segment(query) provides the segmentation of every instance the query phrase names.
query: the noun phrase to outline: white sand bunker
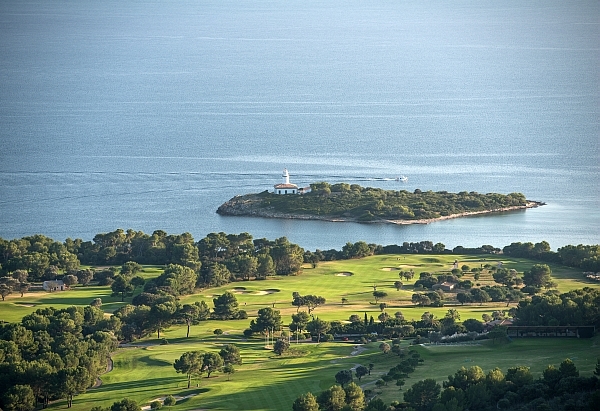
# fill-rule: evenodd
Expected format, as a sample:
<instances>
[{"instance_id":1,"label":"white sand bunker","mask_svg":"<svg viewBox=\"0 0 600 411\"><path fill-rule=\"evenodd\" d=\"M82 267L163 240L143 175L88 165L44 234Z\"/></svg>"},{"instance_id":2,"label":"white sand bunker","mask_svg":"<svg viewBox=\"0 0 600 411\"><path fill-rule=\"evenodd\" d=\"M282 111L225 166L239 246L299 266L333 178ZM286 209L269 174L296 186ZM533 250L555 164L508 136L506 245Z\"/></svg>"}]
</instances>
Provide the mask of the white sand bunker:
<instances>
[{"instance_id":1,"label":"white sand bunker","mask_svg":"<svg viewBox=\"0 0 600 411\"><path fill-rule=\"evenodd\" d=\"M340 272L342 273L337 273L336 276L345 277L351 276L354 274L350 272Z\"/></svg>"},{"instance_id":2,"label":"white sand bunker","mask_svg":"<svg viewBox=\"0 0 600 411\"><path fill-rule=\"evenodd\" d=\"M251 293L245 289L247 288L241 287L235 287L237 288L233 288L232 291L235 294L246 294Z\"/></svg>"},{"instance_id":3,"label":"white sand bunker","mask_svg":"<svg viewBox=\"0 0 600 411\"><path fill-rule=\"evenodd\" d=\"M381 269L384 271L395 271L399 270L399 268L393 267L385 267Z\"/></svg>"},{"instance_id":4,"label":"white sand bunker","mask_svg":"<svg viewBox=\"0 0 600 411\"><path fill-rule=\"evenodd\" d=\"M253 295L267 295L279 292L281 290L277 289L269 289L265 290L258 291Z\"/></svg>"}]
</instances>

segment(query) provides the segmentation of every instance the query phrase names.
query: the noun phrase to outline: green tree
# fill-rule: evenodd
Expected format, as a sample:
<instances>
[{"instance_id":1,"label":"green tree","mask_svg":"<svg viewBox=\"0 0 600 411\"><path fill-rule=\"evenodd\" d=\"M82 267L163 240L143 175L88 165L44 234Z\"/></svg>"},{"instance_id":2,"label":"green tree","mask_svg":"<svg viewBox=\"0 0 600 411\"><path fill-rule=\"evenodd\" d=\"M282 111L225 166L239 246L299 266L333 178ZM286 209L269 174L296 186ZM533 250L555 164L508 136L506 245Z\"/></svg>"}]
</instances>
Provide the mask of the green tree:
<instances>
[{"instance_id":1,"label":"green tree","mask_svg":"<svg viewBox=\"0 0 600 411\"><path fill-rule=\"evenodd\" d=\"M322 320L318 318L315 318L307 324L307 330L313 335L317 335L317 342L320 343L321 335L326 333L330 330L331 326L329 322Z\"/></svg>"},{"instance_id":2,"label":"green tree","mask_svg":"<svg viewBox=\"0 0 600 411\"><path fill-rule=\"evenodd\" d=\"M180 308L178 312L178 316L183 320L187 327L186 338L189 337L191 325L196 325L203 321L208 319L210 315L210 310L207 305L204 301L197 301L192 304L185 304Z\"/></svg>"},{"instance_id":3,"label":"green tree","mask_svg":"<svg viewBox=\"0 0 600 411\"><path fill-rule=\"evenodd\" d=\"M579 377L579 372L576 367L572 360L567 358L568 359L566 359L560 363L559 369L560 375L561 373L561 378L575 377Z\"/></svg>"},{"instance_id":4,"label":"green tree","mask_svg":"<svg viewBox=\"0 0 600 411\"><path fill-rule=\"evenodd\" d=\"M242 365L242 360L239 348L233 344L225 344L218 354L223 358L224 363L227 364Z\"/></svg>"},{"instance_id":5,"label":"green tree","mask_svg":"<svg viewBox=\"0 0 600 411\"><path fill-rule=\"evenodd\" d=\"M290 324L290 330L293 331L297 331L302 332L306 327L310 318L310 316L305 312L303 311L296 314L292 314L292 321Z\"/></svg>"},{"instance_id":6,"label":"green tree","mask_svg":"<svg viewBox=\"0 0 600 411\"><path fill-rule=\"evenodd\" d=\"M176 405L177 401L175 397L172 395L168 395L164 400L164 405L167 406L172 406Z\"/></svg>"},{"instance_id":7,"label":"green tree","mask_svg":"<svg viewBox=\"0 0 600 411\"><path fill-rule=\"evenodd\" d=\"M116 402L110 407L110 411L141 411L141 407L133 400L126 398L122 400L117 402Z\"/></svg>"},{"instance_id":8,"label":"green tree","mask_svg":"<svg viewBox=\"0 0 600 411\"><path fill-rule=\"evenodd\" d=\"M94 270L87 268L89 269L78 270L76 274L79 283L84 286L88 285L94 277Z\"/></svg>"},{"instance_id":9,"label":"green tree","mask_svg":"<svg viewBox=\"0 0 600 411\"><path fill-rule=\"evenodd\" d=\"M375 303L379 302L377 301L384 298L387 297L388 294L386 292L380 291L374 291L372 294L375 299Z\"/></svg>"},{"instance_id":10,"label":"green tree","mask_svg":"<svg viewBox=\"0 0 600 411\"><path fill-rule=\"evenodd\" d=\"M386 354L390 352L391 348L389 344L385 342L383 342L379 345L379 349L383 352L381 353Z\"/></svg>"},{"instance_id":11,"label":"green tree","mask_svg":"<svg viewBox=\"0 0 600 411\"><path fill-rule=\"evenodd\" d=\"M292 411L319 411L319 406L316 399L313 394L309 392L308 394L302 395L295 400L292 406Z\"/></svg>"},{"instance_id":12,"label":"green tree","mask_svg":"<svg viewBox=\"0 0 600 411\"><path fill-rule=\"evenodd\" d=\"M2 299L2 301L5 301L5 297L11 294L13 289L6 284L2 283L0 285L0 295Z\"/></svg>"},{"instance_id":13,"label":"green tree","mask_svg":"<svg viewBox=\"0 0 600 411\"><path fill-rule=\"evenodd\" d=\"M282 325L282 321L279 309L278 311L270 307L266 307L258 310L257 316L256 320L251 320L250 325L250 329L254 332L261 332L265 330L274 330L276 331L280 329Z\"/></svg>"},{"instance_id":14,"label":"green tree","mask_svg":"<svg viewBox=\"0 0 600 411\"><path fill-rule=\"evenodd\" d=\"M58 392L67 398L67 407L71 408L73 400L73 396L78 393L82 393L95 382L85 367L80 366L76 368L66 368L58 371L56 380L58 387Z\"/></svg>"},{"instance_id":15,"label":"green tree","mask_svg":"<svg viewBox=\"0 0 600 411\"><path fill-rule=\"evenodd\" d=\"M352 382L353 380L353 374L351 370L342 370L338 372L337 372L335 376L335 378L336 382L342 386L342 389L348 383Z\"/></svg>"},{"instance_id":16,"label":"green tree","mask_svg":"<svg viewBox=\"0 0 600 411\"><path fill-rule=\"evenodd\" d=\"M530 371L530 368L526 366L518 366L516 367L508 368L506 376L506 380L514 383L517 387L521 387L526 385L532 383L534 378Z\"/></svg>"},{"instance_id":17,"label":"green tree","mask_svg":"<svg viewBox=\"0 0 600 411\"><path fill-rule=\"evenodd\" d=\"M284 353L290 348L290 345L287 339L283 338L281 338L276 341L274 345L273 350L276 354L281 356Z\"/></svg>"},{"instance_id":18,"label":"green tree","mask_svg":"<svg viewBox=\"0 0 600 411\"><path fill-rule=\"evenodd\" d=\"M122 303L124 301L125 297L133 295L134 287L126 277L122 275L116 275L113 282L111 286L113 296L120 295Z\"/></svg>"},{"instance_id":19,"label":"green tree","mask_svg":"<svg viewBox=\"0 0 600 411\"><path fill-rule=\"evenodd\" d=\"M224 363L223 358L219 354L210 352L204 354L202 358L202 369L207 372L207 378L209 378L212 373L219 370L223 367Z\"/></svg>"},{"instance_id":20,"label":"green tree","mask_svg":"<svg viewBox=\"0 0 600 411\"><path fill-rule=\"evenodd\" d=\"M321 410L337 411L341 411L346 405L346 392L341 386L337 385L333 385L327 390L321 392L317 398L317 401L319 405Z\"/></svg>"},{"instance_id":21,"label":"green tree","mask_svg":"<svg viewBox=\"0 0 600 411\"><path fill-rule=\"evenodd\" d=\"M483 303L491 301L491 297L489 295L486 291L479 288L474 288L470 290L470 293L471 301L480 303L481 306Z\"/></svg>"},{"instance_id":22,"label":"green tree","mask_svg":"<svg viewBox=\"0 0 600 411\"><path fill-rule=\"evenodd\" d=\"M362 365L359 365L356 369L355 371L356 375L359 380L360 383L362 376L368 375L369 373L369 369L366 367Z\"/></svg>"},{"instance_id":23,"label":"green tree","mask_svg":"<svg viewBox=\"0 0 600 411\"><path fill-rule=\"evenodd\" d=\"M197 273L192 268L176 264L169 264L164 271L155 281L156 285L162 290L175 296L185 295L193 293L195 288L198 277Z\"/></svg>"},{"instance_id":24,"label":"green tree","mask_svg":"<svg viewBox=\"0 0 600 411\"><path fill-rule=\"evenodd\" d=\"M345 388L346 396L346 402L352 411L360 411L364 410L365 406L365 398L364 393L360 387L356 384L354 382L350 382Z\"/></svg>"},{"instance_id":25,"label":"green tree","mask_svg":"<svg viewBox=\"0 0 600 411\"><path fill-rule=\"evenodd\" d=\"M5 411L30 411L35 409L36 402L33 390L29 385L14 385L7 390L2 397Z\"/></svg>"},{"instance_id":26,"label":"green tree","mask_svg":"<svg viewBox=\"0 0 600 411\"><path fill-rule=\"evenodd\" d=\"M143 267L139 264L137 262L131 261L127 261L129 262L126 262L122 265L120 270L120 274L129 277L131 277L137 273L142 271Z\"/></svg>"},{"instance_id":27,"label":"green tree","mask_svg":"<svg viewBox=\"0 0 600 411\"><path fill-rule=\"evenodd\" d=\"M547 264L536 264L528 271L524 272L523 279L524 284L531 287L540 288L546 286L547 283L551 282L551 274L552 272L550 268Z\"/></svg>"},{"instance_id":28,"label":"green tree","mask_svg":"<svg viewBox=\"0 0 600 411\"><path fill-rule=\"evenodd\" d=\"M203 353L199 351L190 351L182 354L180 358L175 360L174 367L177 373L187 374L188 390L191 385L191 379L192 375L201 375L203 371Z\"/></svg>"},{"instance_id":29,"label":"green tree","mask_svg":"<svg viewBox=\"0 0 600 411\"><path fill-rule=\"evenodd\" d=\"M416 383L410 388L405 391L404 396L404 400L417 411L429 411L437 401L441 391L441 386L433 379L425 379Z\"/></svg>"},{"instance_id":30,"label":"green tree","mask_svg":"<svg viewBox=\"0 0 600 411\"><path fill-rule=\"evenodd\" d=\"M74 275L70 274L63 276L63 281L65 285L69 288L72 286L77 284L78 282L78 278Z\"/></svg>"},{"instance_id":31,"label":"green tree","mask_svg":"<svg viewBox=\"0 0 600 411\"><path fill-rule=\"evenodd\" d=\"M164 301L166 302L153 305L150 310L150 315L149 317L151 321L152 327L157 333L157 338L160 339L160 332L169 326L175 319L175 315L178 309L177 303L173 301Z\"/></svg>"},{"instance_id":32,"label":"green tree","mask_svg":"<svg viewBox=\"0 0 600 411\"><path fill-rule=\"evenodd\" d=\"M269 276L275 275L275 268L272 257L268 254L260 254L258 257L258 263L256 275L258 279L265 279Z\"/></svg>"},{"instance_id":33,"label":"green tree","mask_svg":"<svg viewBox=\"0 0 600 411\"><path fill-rule=\"evenodd\" d=\"M230 376L235 373L236 370L235 369L233 365L234 364L227 364L223 367L223 371L228 377L228 381L230 380Z\"/></svg>"},{"instance_id":34,"label":"green tree","mask_svg":"<svg viewBox=\"0 0 600 411\"><path fill-rule=\"evenodd\" d=\"M230 292L226 292L221 295L213 299L214 307L213 314L214 318L222 320L233 319L237 318L239 311L239 304L234 294Z\"/></svg>"}]
</instances>

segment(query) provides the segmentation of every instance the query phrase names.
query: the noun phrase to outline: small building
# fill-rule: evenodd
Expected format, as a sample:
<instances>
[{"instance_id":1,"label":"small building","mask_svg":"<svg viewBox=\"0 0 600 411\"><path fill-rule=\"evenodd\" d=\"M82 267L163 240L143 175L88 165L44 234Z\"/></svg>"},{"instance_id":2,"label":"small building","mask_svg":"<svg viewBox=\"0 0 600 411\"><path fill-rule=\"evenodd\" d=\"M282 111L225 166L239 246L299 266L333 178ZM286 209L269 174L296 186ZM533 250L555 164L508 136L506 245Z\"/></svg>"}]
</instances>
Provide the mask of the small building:
<instances>
[{"instance_id":1,"label":"small building","mask_svg":"<svg viewBox=\"0 0 600 411\"><path fill-rule=\"evenodd\" d=\"M299 193L298 185L290 183L288 170L284 169L283 173L284 183L274 185L274 193L280 195L295 194Z\"/></svg>"},{"instance_id":2,"label":"small building","mask_svg":"<svg viewBox=\"0 0 600 411\"><path fill-rule=\"evenodd\" d=\"M65 289L65 285L63 281L61 280L47 280L49 281L44 281L43 284L42 288L46 291L52 292L55 291L64 291Z\"/></svg>"}]
</instances>

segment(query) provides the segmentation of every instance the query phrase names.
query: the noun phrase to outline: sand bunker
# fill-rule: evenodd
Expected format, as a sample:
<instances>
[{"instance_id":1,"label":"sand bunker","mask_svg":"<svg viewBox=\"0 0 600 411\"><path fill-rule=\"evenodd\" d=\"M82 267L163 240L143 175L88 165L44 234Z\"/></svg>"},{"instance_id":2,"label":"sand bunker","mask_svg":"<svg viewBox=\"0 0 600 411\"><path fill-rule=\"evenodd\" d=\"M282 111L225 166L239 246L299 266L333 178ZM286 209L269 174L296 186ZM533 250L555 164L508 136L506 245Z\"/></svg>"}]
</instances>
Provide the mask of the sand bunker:
<instances>
[{"instance_id":1,"label":"sand bunker","mask_svg":"<svg viewBox=\"0 0 600 411\"><path fill-rule=\"evenodd\" d=\"M395 271L399 270L399 268L393 267L385 267L381 269L384 271Z\"/></svg>"},{"instance_id":2,"label":"sand bunker","mask_svg":"<svg viewBox=\"0 0 600 411\"><path fill-rule=\"evenodd\" d=\"M354 274L350 272L340 272L342 273L337 273L336 276L345 277L351 276Z\"/></svg>"},{"instance_id":3,"label":"sand bunker","mask_svg":"<svg viewBox=\"0 0 600 411\"><path fill-rule=\"evenodd\" d=\"M35 307L36 305L37 304L29 303L13 303L16 305L26 307Z\"/></svg>"},{"instance_id":4,"label":"sand bunker","mask_svg":"<svg viewBox=\"0 0 600 411\"><path fill-rule=\"evenodd\" d=\"M235 294L247 294L251 292L247 291L245 287L236 287L232 289L232 293Z\"/></svg>"},{"instance_id":5,"label":"sand bunker","mask_svg":"<svg viewBox=\"0 0 600 411\"><path fill-rule=\"evenodd\" d=\"M279 292L281 290L277 289L266 289L268 290L263 290L255 292L254 295L267 295Z\"/></svg>"}]
</instances>

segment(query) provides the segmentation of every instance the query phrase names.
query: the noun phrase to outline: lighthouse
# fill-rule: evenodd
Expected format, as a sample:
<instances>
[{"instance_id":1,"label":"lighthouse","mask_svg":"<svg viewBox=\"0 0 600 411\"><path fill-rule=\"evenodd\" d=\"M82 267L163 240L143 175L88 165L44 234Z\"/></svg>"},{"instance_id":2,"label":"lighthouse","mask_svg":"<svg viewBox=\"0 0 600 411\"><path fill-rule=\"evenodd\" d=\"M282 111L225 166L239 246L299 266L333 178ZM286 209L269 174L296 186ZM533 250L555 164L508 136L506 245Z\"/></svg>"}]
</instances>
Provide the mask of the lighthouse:
<instances>
[{"instance_id":1,"label":"lighthouse","mask_svg":"<svg viewBox=\"0 0 600 411\"><path fill-rule=\"evenodd\" d=\"M298 186L294 184L290 183L290 177L287 168L284 168L282 176L285 182L278 184L274 185L274 193L279 195L294 194L298 194Z\"/></svg>"}]
</instances>

